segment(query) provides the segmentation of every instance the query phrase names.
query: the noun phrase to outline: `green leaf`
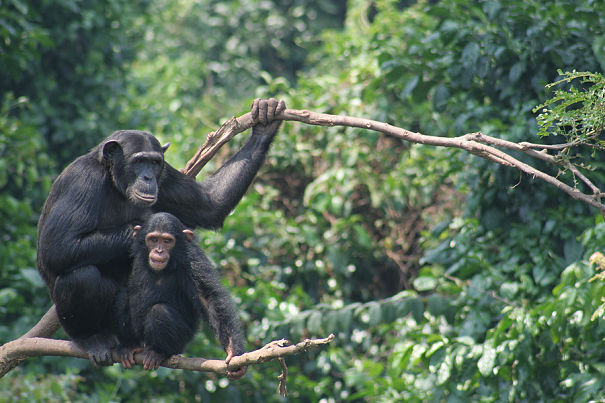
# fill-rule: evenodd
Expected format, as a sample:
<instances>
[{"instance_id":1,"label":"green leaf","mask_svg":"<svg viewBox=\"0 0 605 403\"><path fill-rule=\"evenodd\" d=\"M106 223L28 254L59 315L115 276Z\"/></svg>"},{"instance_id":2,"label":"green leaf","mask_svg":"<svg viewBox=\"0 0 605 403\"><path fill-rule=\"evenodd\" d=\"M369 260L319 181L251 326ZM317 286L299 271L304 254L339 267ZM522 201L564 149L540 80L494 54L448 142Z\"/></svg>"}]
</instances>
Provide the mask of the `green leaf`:
<instances>
[{"instance_id":1,"label":"green leaf","mask_svg":"<svg viewBox=\"0 0 605 403\"><path fill-rule=\"evenodd\" d=\"M441 295L437 294L432 294L427 299L427 307L429 311L432 315L437 316L442 315L445 311L448 305L446 301Z\"/></svg>"},{"instance_id":2,"label":"green leaf","mask_svg":"<svg viewBox=\"0 0 605 403\"><path fill-rule=\"evenodd\" d=\"M483 376L487 376L491 375L495 364L496 356L496 351L491 345L485 344L483 347L483 353L477 364L480 372Z\"/></svg>"},{"instance_id":3,"label":"green leaf","mask_svg":"<svg viewBox=\"0 0 605 403\"><path fill-rule=\"evenodd\" d=\"M469 42L465 47L462 53L462 64L466 66L474 66L476 63L479 57L480 48L478 44L474 42Z\"/></svg>"},{"instance_id":4,"label":"green leaf","mask_svg":"<svg viewBox=\"0 0 605 403\"><path fill-rule=\"evenodd\" d=\"M356 223L353 227L356 237L356 239L360 246L364 248L369 250L373 248L373 241L370 235L366 229L362 226Z\"/></svg>"},{"instance_id":5,"label":"green leaf","mask_svg":"<svg viewBox=\"0 0 605 403\"><path fill-rule=\"evenodd\" d=\"M32 285L36 287L41 288L45 285L37 269L30 268L26 268L21 270L21 274L25 280L26 280Z\"/></svg>"},{"instance_id":6,"label":"green leaf","mask_svg":"<svg viewBox=\"0 0 605 403\"><path fill-rule=\"evenodd\" d=\"M424 303L422 299L417 297L418 298L412 298L408 300L408 303L410 307L410 310L414 319L417 323L419 323L423 320L424 308Z\"/></svg>"},{"instance_id":7,"label":"green leaf","mask_svg":"<svg viewBox=\"0 0 605 403\"><path fill-rule=\"evenodd\" d=\"M419 80L419 76L414 76L407 82L403 90L401 91L400 96L401 99L406 99L412 92L417 85Z\"/></svg>"},{"instance_id":8,"label":"green leaf","mask_svg":"<svg viewBox=\"0 0 605 403\"><path fill-rule=\"evenodd\" d=\"M368 306L369 322L370 326L374 326L378 325L381 321L382 317L381 312L381 307L379 303L373 301L368 304Z\"/></svg>"},{"instance_id":9,"label":"green leaf","mask_svg":"<svg viewBox=\"0 0 605 403\"><path fill-rule=\"evenodd\" d=\"M315 335L320 333L321 329L322 319L323 315L321 311L316 311L312 313L308 319L307 324L307 328L310 333Z\"/></svg>"},{"instance_id":10,"label":"green leaf","mask_svg":"<svg viewBox=\"0 0 605 403\"><path fill-rule=\"evenodd\" d=\"M438 85L435 89L433 97L434 108L439 112L441 112L445 110L450 100L450 92L447 86L443 85Z\"/></svg>"},{"instance_id":11,"label":"green leaf","mask_svg":"<svg viewBox=\"0 0 605 403\"><path fill-rule=\"evenodd\" d=\"M430 291L434 289L437 285L437 281L435 278L426 276L421 276L416 278L413 282L414 287L417 291L422 292Z\"/></svg>"},{"instance_id":12,"label":"green leaf","mask_svg":"<svg viewBox=\"0 0 605 403\"><path fill-rule=\"evenodd\" d=\"M525 70L525 63L523 62L519 62L515 64L514 64L509 73L509 80L513 83L517 82Z\"/></svg>"},{"instance_id":13,"label":"green leaf","mask_svg":"<svg viewBox=\"0 0 605 403\"><path fill-rule=\"evenodd\" d=\"M453 362L453 360L451 355L447 355L442 363L439 368L437 375L437 384L442 385L450 378Z\"/></svg>"}]
</instances>

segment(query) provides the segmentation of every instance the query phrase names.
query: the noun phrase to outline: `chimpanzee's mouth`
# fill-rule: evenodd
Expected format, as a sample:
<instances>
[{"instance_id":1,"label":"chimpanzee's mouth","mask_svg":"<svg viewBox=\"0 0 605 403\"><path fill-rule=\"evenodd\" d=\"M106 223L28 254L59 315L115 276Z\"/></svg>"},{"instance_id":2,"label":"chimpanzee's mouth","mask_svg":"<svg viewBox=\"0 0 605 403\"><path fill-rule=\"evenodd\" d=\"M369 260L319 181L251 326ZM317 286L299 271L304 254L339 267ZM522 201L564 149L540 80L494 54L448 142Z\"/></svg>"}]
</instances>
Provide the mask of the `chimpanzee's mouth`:
<instances>
[{"instance_id":1,"label":"chimpanzee's mouth","mask_svg":"<svg viewBox=\"0 0 605 403\"><path fill-rule=\"evenodd\" d=\"M155 259L151 257L149 257L149 264L152 269L156 271L160 271L160 270L164 269L167 263L168 259Z\"/></svg>"},{"instance_id":2,"label":"chimpanzee's mouth","mask_svg":"<svg viewBox=\"0 0 605 403\"><path fill-rule=\"evenodd\" d=\"M135 191L134 194L136 198L145 203L150 204L154 203L156 200L156 195L154 194L147 194Z\"/></svg>"}]
</instances>

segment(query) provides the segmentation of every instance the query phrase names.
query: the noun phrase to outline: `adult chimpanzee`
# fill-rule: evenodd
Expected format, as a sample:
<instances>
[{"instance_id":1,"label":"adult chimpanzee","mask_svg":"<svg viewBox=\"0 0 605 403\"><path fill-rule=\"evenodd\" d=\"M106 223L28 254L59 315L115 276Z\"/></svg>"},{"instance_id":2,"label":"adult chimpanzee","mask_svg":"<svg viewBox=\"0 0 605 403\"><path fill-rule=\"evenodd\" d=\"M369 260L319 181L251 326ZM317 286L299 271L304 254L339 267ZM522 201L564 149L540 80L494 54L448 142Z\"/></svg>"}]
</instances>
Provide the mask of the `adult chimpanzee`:
<instances>
[{"instance_id":1,"label":"adult chimpanzee","mask_svg":"<svg viewBox=\"0 0 605 403\"><path fill-rule=\"evenodd\" d=\"M192 243L193 232L185 227L176 217L168 213L155 213L141 226L135 226L134 233L135 240L132 247L133 267L127 287L121 290L117 298L119 354L122 364L129 369L134 362L134 353L140 351L143 345L143 361L145 370L157 369L163 360L172 355L182 353L198 328L200 313L207 320L227 353L226 363L234 356L244 353L244 340L231 296L221 284L219 275L201 249ZM228 374L232 380L241 377L246 371L245 367Z\"/></svg>"},{"instance_id":2,"label":"adult chimpanzee","mask_svg":"<svg viewBox=\"0 0 605 403\"><path fill-rule=\"evenodd\" d=\"M269 100L254 100L251 111L256 124L249 139L241 149L217 171L201 183L181 173L164 161L165 147L150 133L139 131L118 131L69 165L55 180L39 220L37 257L39 270L48 287L62 326L70 337L87 351L92 363L106 365L111 363L111 349L115 344L113 305L118 288L125 283L131 269L129 250L134 226L143 222L152 213L161 211L173 213L187 227L219 228L244 194L262 164L280 123L273 117L285 109L284 101Z\"/></svg>"}]
</instances>

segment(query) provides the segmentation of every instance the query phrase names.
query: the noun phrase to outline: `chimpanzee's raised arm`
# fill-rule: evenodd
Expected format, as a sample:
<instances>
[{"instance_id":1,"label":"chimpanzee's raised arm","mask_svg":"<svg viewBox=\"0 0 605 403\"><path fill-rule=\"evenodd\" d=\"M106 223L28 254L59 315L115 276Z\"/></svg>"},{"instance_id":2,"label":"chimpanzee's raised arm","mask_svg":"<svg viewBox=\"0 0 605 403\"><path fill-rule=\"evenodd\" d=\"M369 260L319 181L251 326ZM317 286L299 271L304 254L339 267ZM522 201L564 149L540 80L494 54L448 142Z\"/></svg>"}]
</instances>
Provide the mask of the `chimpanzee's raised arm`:
<instances>
[{"instance_id":1,"label":"chimpanzee's raised arm","mask_svg":"<svg viewBox=\"0 0 605 403\"><path fill-rule=\"evenodd\" d=\"M167 163L165 167L166 177L162 180L158 201L153 211L168 211L175 215L187 226L214 229L221 227L225 219L240 201L263 163L270 145L282 121L273 120L275 116L285 110L285 103L274 99L264 100L257 100L253 103L251 112L254 120L258 122L252 129L252 134L242 148L229 160L211 176L204 181L200 183L176 170Z\"/></svg>"}]
</instances>

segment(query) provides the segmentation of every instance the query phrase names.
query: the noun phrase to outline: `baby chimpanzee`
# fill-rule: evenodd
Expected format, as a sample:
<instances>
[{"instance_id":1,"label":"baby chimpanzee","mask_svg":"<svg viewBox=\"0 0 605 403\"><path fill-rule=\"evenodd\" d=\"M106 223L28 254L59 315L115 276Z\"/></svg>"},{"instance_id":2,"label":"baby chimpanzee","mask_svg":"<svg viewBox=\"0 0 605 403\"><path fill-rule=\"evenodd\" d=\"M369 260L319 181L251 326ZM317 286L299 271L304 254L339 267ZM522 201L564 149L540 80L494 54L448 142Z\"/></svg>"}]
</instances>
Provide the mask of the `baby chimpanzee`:
<instances>
[{"instance_id":1,"label":"baby chimpanzee","mask_svg":"<svg viewBox=\"0 0 605 403\"><path fill-rule=\"evenodd\" d=\"M191 341L198 327L200 315L208 322L227 353L226 364L232 357L244 353L244 339L231 296L221 284L219 275L203 251L192 242L193 232L185 227L176 217L168 213L155 213L142 226L135 226L132 253L134 261L127 289L122 290L117 299L119 348L118 353L124 367L129 368L134 364L134 353L143 351L144 369L149 370L156 369L169 356L182 353L187 343ZM233 380L245 375L246 366L227 374Z\"/></svg>"}]
</instances>

